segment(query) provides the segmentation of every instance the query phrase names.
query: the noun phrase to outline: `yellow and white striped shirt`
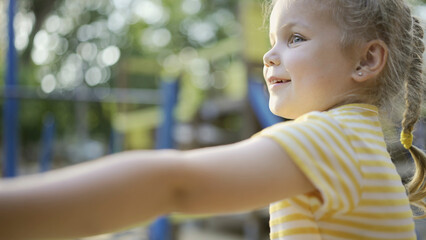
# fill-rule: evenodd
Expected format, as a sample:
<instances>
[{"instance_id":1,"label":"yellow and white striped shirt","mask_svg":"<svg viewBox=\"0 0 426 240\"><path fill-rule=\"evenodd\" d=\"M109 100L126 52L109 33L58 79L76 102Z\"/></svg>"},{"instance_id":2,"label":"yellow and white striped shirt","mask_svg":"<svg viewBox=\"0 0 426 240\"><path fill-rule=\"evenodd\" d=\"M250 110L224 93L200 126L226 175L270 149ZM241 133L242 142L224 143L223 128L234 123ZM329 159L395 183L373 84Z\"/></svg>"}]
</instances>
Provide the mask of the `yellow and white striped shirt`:
<instances>
[{"instance_id":1,"label":"yellow and white striped shirt","mask_svg":"<svg viewBox=\"0 0 426 240\"><path fill-rule=\"evenodd\" d=\"M296 196L270 205L270 238L281 240L334 240L338 239L399 240L416 239L412 213L404 187L387 151L378 117L378 111L376 107L368 104L349 104L324 112L312 112L304 115L293 121L277 124L260 132L257 136L269 137L278 142L316 187L317 191L307 194Z\"/></svg>"}]
</instances>

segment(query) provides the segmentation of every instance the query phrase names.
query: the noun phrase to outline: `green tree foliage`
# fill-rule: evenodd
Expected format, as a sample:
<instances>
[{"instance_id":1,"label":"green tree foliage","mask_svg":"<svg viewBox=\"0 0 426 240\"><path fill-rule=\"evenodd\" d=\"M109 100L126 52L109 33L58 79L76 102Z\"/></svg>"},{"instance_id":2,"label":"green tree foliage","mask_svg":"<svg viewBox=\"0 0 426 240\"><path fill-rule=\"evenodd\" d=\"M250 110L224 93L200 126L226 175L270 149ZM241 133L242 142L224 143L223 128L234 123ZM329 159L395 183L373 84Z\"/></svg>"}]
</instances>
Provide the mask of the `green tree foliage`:
<instances>
[{"instance_id":1,"label":"green tree foliage","mask_svg":"<svg viewBox=\"0 0 426 240\"><path fill-rule=\"evenodd\" d=\"M68 96L77 94L81 89L94 88L111 89L115 88L158 89L161 80L174 79L181 79L181 95L177 115L181 121L189 121L197 112L205 96L224 94L235 97L243 97L245 89L243 83L237 79L245 79L241 49L240 36L242 29L237 18L240 2L236 0L227 1L223 0L75 0L24 0L20 2L15 20L16 40L15 44L20 55L19 84L37 89L39 99L21 100L20 111L21 138L24 144L39 144L43 118L49 112L55 116L59 137L79 132L79 121L86 121L88 135L108 140L113 119L117 112L131 112L149 107L149 105L137 104L88 103L86 115L80 116L79 104L66 100ZM39 100L56 95L56 100Z\"/></svg>"}]
</instances>

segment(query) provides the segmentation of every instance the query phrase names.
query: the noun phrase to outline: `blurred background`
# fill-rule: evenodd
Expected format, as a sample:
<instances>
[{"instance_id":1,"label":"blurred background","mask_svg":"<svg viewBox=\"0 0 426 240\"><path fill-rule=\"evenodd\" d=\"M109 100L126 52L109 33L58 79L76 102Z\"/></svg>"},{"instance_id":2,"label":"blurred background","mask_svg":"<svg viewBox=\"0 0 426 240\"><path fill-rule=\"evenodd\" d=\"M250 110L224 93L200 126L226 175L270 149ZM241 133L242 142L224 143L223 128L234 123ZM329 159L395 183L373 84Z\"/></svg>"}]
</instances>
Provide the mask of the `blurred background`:
<instances>
[{"instance_id":1,"label":"blurred background","mask_svg":"<svg viewBox=\"0 0 426 240\"><path fill-rule=\"evenodd\" d=\"M262 79L262 57L269 47L267 28L263 18L261 0L48 0L30 0L0 1L0 75L5 77L0 84L1 104L2 137L0 148L3 160L1 164L3 178L36 173L72 165L124 150L174 148L183 150L230 143L245 139L267 126L283 120L272 115L267 108L267 98ZM252 212L226 216L192 216L174 215L160 219L153 225L148 224L126 231L94 237L89 239L223 239L268 239L268 213L265 208ZM393 158L403 176L409 176L410 159L397 143L390 147ZM426 148L426 124L423 119L418 125L415 139L418 146ZM423 2L417 1L415 10L421 18L426 19L426 9ZM419 233L423 231L424 223L418 222ZM398 132L392 128L389 132Z\"/></svg>"}]
</instances>

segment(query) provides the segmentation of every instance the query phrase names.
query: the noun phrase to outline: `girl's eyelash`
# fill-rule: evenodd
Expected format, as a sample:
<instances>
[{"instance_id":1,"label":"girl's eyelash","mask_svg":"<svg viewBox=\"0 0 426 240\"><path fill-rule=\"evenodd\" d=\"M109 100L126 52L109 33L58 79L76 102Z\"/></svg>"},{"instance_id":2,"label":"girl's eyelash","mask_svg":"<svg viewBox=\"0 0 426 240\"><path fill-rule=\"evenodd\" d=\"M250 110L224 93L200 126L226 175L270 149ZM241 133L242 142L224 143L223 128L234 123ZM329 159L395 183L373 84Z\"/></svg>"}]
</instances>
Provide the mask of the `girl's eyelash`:
<instances>
[{"instance_id":1,"label":"girl's eyelash","mask_svg":"<svg viewBox=\"0 0 426 240\"><path fill-rule=\"evenodd\" d=\"M288 40L288 44L292 44L300 42L306 41L306 40L302 35L298 34L292 34ZM270 44L272 48L275 44L275 41L271 41ZM292 42L296 39L298 39L298 41L296 42Z\"/></svg>"},{"instance_id":2,"label":"girl's eyelash","mask_svg":"<svg viewBox=\"0 0 426 240\"><path fill-rule=\"evenodd\" d=\"M288 42L290 44L299 43L297 42L305 41L305 38L303 37L299 34L292 34L289 39ZM295 42L293 42L297 39L299 41Z\"/></svg>"}]
</instances>

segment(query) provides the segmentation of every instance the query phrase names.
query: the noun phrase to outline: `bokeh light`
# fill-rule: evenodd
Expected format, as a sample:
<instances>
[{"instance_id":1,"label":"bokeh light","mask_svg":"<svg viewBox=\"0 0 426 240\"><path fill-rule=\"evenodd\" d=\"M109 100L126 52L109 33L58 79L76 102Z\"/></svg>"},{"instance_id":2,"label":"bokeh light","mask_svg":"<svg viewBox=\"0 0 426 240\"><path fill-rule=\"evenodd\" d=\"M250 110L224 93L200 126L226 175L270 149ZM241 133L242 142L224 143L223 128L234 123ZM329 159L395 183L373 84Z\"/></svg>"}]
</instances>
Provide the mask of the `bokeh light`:
<instances>
[{"instance_id":1,"label":"bokeh light","mask_svg":"<svg viewBox=\"0 0 426 240\"><path fill-rule=\"evenodd\" d=\"M198 21L191 23L188 27L188 35L190 39L199 43L202 44L206 43L215 38L217 29L216 25L214 23L207 21Z\"/></svg>"},{"instance_id":2,"label":"bokeh light","mask_svg":"<svg viewBox=\"0 0 426 240\"><path fill-rule=\"evenodd\" d=\"M103 51L99 53L98 58L98 63L101 65L107 66L111 66L117 63L120 57L120 49L116 46L108 46L108 47L103 50Z\"/></svg>"},{"instance_id":3,"label":"bokeh light","mask_svg":"<svg viewBox=\"0 0 426 240\"><path fill-rule=\"evenodd\" d=\"M47 74L49 75L44 76L41 82L41 88L44 93L50 93L54 91L56 87L56 77L51 74Z\"/></svg>"},{"instance_id":4,"label":"bokeh light","mask_svg":"<svg viewBox=\"0 0 426 240\"><path fill-rule=\"evenodd\" d=\"M144 0L140 1L137 1L133 9L134 9L134 13L148 24L156 24L161 22L165 16L165 13L163 7L159 4L155 2L148 0Z\"/></svg>"},{"instance_id":5,"label":"bokeh light","mask_svg":"<svg viewBox=\"0 0 426 240\"><path fill-rule=\"evenodd\" d=\"M93 43L89 43L85 42L84 43L80 43L77 47L77 52L81 57L84 60L88 62L90 62L94 60L96 58L98 51L97 45Z\"/></svg>"},{"instance_id":6,"label":"bokeh light","mask_svg":"<svg viewBox=\"0 0 426 240\"><path fill-rule=\"evenodd\" d=\"M108 17L108 21L107 23L108 29L114 32L119 33L126 27L126 20L125 13L121 11L117 10L116 10Z\"/></svg>"},{"instance_id":7,"label":"bokeh light","mask_svg":"<svg viewBox=\"0 0 426 240\"><path fill-rule=\"evenodd\" d=\"M92 68L88 69L85 75L85 79L86 83L90 86L95 86L102 82L102 73L99 67L90 67Z\"/></svg>"},{"instance_id":8,"label":"bokeh light","mask_svg":"<svg viewBox=\"0 0 426 240\"><path fill-rule=\"evenodd\" d=\"M187 14L191 15L199 13L201 9L202 5L201 1L199 0L183 0L181 6L182 11Z\"/></svg>"},{"instance_id":9,"label":"bokeh light","mask_svg":"<svg viewBox=\"0 0 426 240\"><path fill-rule=\"evenodd\" d=\"M58 32L62 24L62 22L61 18L56 15L51 15L53 16L49 16L46 20L45 25L46 30L51 33L55 33Z\"/></svg>"},{"instance_id":10,"label":"bokeh light","mask_svg":"<svg viewBox=\"0 0 426 240\"><path fill-rule=\"evenodd\" d=\"M35 21L35 17L33 13L18 12L15 16L14 28L15 32L15 46L18 51L22 51L23 50L28 46L29 42L29 36L33 28L34 23Z\"/></svg>"},{"instance_id":11,"label":"bokeh light","mask_svg":"<svg viewBox=\"0 0 426 240\"><path fill-rule=\"evenodd\" d=\"M58 80L61 87L65 89L72 89L80 85L83 81L82 60L80 56L76 54L70 54L65 60L60 69L58 75Z\"/></svg>"}]
</instances>

